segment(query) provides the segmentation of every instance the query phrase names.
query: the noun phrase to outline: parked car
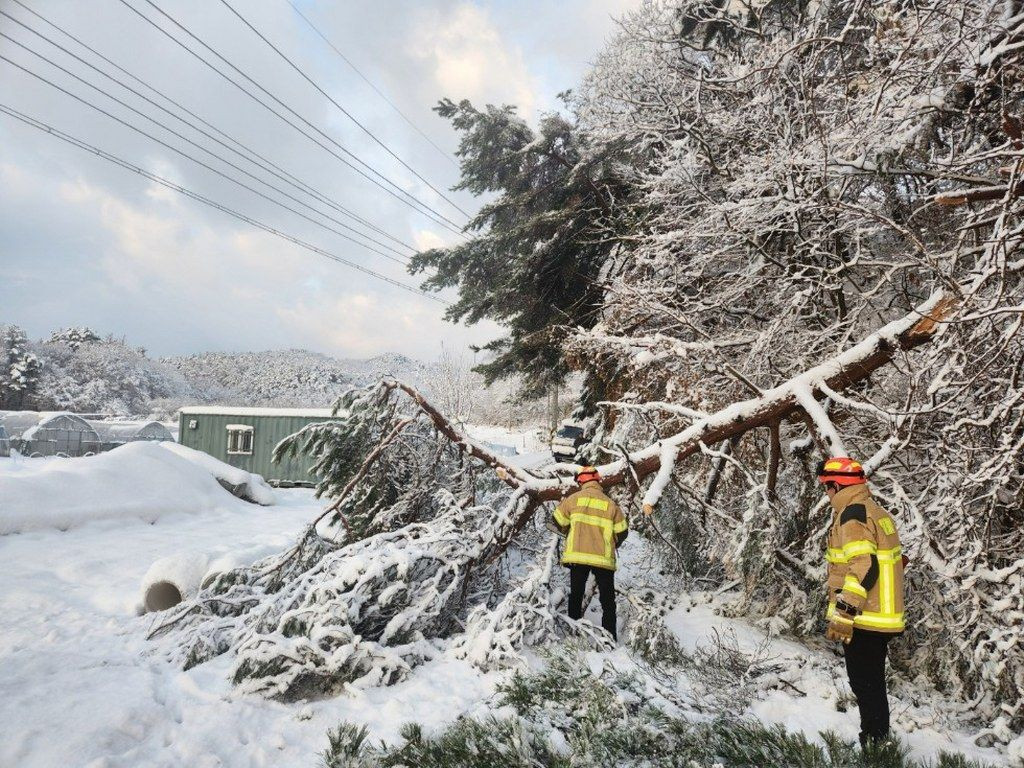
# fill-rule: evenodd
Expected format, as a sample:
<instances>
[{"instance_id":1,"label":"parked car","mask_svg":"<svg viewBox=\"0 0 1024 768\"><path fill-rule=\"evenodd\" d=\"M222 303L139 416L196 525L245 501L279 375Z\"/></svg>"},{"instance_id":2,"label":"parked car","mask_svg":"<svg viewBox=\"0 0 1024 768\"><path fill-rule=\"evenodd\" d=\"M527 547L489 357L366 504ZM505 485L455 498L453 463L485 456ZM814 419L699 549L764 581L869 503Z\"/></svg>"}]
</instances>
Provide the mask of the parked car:
<instances>
[{"instance_id":1,"label":"parked car","mask_svg":"<svg viewBox=\"0 0 1024 768\"><path fill-rule=\"evenodd\" d=\"M567 420L562 422L551 443L552 454L557 461L564 462L574 462L580 448L588 443L583 425L577 422Z\"/></svg>"}]
</instances>

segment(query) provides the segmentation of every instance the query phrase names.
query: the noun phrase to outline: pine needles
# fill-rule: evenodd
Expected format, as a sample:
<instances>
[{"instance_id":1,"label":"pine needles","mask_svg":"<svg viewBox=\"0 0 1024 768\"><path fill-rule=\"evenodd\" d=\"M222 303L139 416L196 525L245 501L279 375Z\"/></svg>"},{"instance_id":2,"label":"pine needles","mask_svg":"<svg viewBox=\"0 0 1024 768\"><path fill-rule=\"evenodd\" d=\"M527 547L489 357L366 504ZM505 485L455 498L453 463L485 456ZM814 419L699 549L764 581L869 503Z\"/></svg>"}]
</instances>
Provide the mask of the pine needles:
<instances>
[{"instance_id":1,"label":"pine needles","mask_svg":"<svg viewBox=\"0 0 1024 768\"><path fill-rule=\"evenodd\" d=\"M511 708L515 715L462 718L437 734L427 735L420 725L405 725L399 745L368 745L365 730L345 723L329 734L329 748L323 755L325 768L388 768L402 766L421 768L520 768L587 766L618 766L622 768L888 768L983 768L979 763L944 753L934 765L911 759L905 747L895 744L863 750L829 732L821 735L822 744L814 743L805 736L752 720L728 716L698 721L670 711L672 707L652 694L640 677L606 669L596 677L579 654L570 650L550 656L546 669L529 674L517 673L499 689L498 706Z\"/></svg>"}]
</instances>

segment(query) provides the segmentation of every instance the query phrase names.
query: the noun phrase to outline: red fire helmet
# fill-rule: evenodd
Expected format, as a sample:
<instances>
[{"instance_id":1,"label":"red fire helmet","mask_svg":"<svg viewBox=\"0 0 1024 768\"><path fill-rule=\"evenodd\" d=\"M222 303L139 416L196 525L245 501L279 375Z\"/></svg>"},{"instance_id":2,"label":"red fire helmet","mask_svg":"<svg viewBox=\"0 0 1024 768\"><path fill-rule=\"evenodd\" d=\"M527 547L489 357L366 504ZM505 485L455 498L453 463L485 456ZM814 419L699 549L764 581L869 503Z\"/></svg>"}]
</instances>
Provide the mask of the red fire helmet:
<instances>
[{"instance_id":1,"label":"red fire helmet","mask_svg":"<svg viewBox=\"0 0 1024 768\"><path fill-rule=\"evenodd\" d=\"M866 476L862 466L859 462L848 457L833 457L819 463L817 470L818 482L825 483L833 482L841 486L848 486L866 483Z\"/></svg>"}]
</instances>

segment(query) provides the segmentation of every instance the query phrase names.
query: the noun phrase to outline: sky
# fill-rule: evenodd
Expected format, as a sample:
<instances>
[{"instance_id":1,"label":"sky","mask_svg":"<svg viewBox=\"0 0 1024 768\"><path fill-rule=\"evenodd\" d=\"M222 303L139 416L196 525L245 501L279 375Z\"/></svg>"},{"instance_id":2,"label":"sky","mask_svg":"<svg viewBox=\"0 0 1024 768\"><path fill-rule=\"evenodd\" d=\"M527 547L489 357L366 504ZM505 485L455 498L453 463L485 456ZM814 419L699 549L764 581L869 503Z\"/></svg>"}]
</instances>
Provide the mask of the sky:
<instances>
[{"instance_id":1,"label":"sky","mask_svg":"<svg viewBox=\"0 0 1024 768\"><path fill-rule=\"evenodd\" d=\"M337 211L344 208L416 250L451 243L458 237L423 213L410 196L461 226L466 217L382 148L354 119L456 206L472 214L480 203L465 193L446 192L458 181L456 132L430 109L443 97L515 105L529 121L560 106L556 94L577 84L624 12L641 0L415 0L252 0L228 0L234 8L349 114L349 118L241 21L222 0L25 0L25 5L209 124L199 126L239 152L238 142L275 164L278 179L201 135L9 18L0 18L0 55L150 134L145 136L0 59L0 103L302 241L409 286L420 283L403 265L341 237L363 227ZM382 281L255 227L0 113L0 322L20 325L34 339L73 325L124 338L156 355L298 347L343 357L365 357L391 351L430 361L442 351L485 343L502 333L497 325L456 326L443 320L445 304ZM179 115L178 110L11 0L0 0L0 10ZM303 135L147 23L132 8L157 21L316 139ZM169 128L336 219L324 219L169 132ZM155 137L319 222L291 212L157 142ZM262 92L158 12L159 7L266 90ZM156 120L151 122L72 76L95 85ZM407 121L346 63L346 58L406 116ZM312 31L295 8L312 21L345 59ZM371 232L405 257L410 249ZM381 184L375 185L341 162L338 155ZM317 202L288 182L321 194Z\"/></svg>"}]
</instances>

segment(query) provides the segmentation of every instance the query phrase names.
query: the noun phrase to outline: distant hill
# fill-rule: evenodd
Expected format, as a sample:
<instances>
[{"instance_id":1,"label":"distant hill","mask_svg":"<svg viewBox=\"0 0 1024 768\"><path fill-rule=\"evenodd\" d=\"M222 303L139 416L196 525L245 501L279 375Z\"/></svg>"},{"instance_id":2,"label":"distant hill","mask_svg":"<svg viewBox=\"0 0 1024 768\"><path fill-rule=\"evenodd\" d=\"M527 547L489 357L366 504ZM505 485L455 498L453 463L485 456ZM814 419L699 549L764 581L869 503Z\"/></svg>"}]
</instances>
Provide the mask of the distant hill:
<instances>
[{"instance_id":1,"label":"distant hill","mask_svg":"<svg viewBox=\"0 0 1024 768\"><path fill-rule=\"evenodd\" d=\"M515 425L542 423L546 414L544 401L520 402L513 398L516 382L505 381L486 388L480 375L470 371L467 360L443 353L437 361L426 364L392 352L365 359L341 359L301 349L230 353L208 352L194 355L151 358L143 348L130 346L124 339L100 336L88 328L60 329L44 340L30 341L19 327L0 323L0 407L171 419L182 406L212 404L265 407L328 407L349 388L369 385L388 374L416 386L449 416L465 423ZM576 396L568 395L564 403L572 403Z\"/></svg>"},{"instance_id":2,"label":"distant hill","mask_svg":"<svg viewBox=\"0 0 1024 768\"><path fill-rule=\"evenodd\" d=\"M355 381L360 385L372 383L385 376L392 376L417 386L424 386L436 374L437 363L423 363L396 353L385 353L374 357L363 359L346 358L335 360L348 371Z\"/></svg>"},{"instance_id":3,"label":"distant hill","mask_svg":"<svg viewBox=\"0 0 1024 768\"><path fill-rule=\"evenodd\" d=\"M385 354L367 359L340 359L300 349L234 353L209 353L151 359L143 348L130 346L125 340L110 336L103 338L87 327L57 330L48 339L31 342L17 325L0 325L0 407L141 416L172 417L182 405L217 403L246 406L327 407L348 388L367 385L388 374L428 389L437 364L424 364L397 354Z\"/></svg>"},{"instance_id":4,"label":"distant hill","mask_svg":"<svg viewBox=\"0 0 1024 768\"><path fill-rule=\"evenodd\" d=\"M160 362L178 373L196 391L218 391L232 396L236 404L259 406L328 406L347 389L368 384L384 375L393 375L416 384L422 384L429 370L428 366L398 354L387 354L363 360L353 359L339 359L301 349L289 349L258 352L230 353L205 353L187 356L162 358Z\"/></svg>"}]
</instances>

